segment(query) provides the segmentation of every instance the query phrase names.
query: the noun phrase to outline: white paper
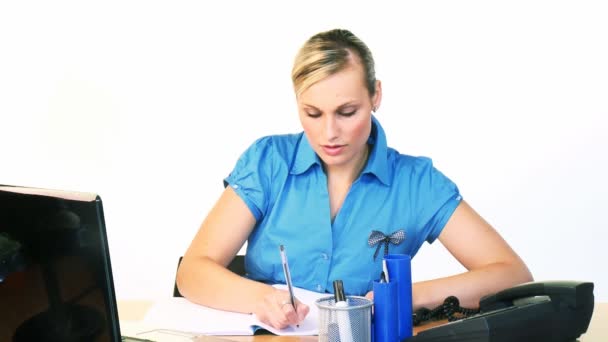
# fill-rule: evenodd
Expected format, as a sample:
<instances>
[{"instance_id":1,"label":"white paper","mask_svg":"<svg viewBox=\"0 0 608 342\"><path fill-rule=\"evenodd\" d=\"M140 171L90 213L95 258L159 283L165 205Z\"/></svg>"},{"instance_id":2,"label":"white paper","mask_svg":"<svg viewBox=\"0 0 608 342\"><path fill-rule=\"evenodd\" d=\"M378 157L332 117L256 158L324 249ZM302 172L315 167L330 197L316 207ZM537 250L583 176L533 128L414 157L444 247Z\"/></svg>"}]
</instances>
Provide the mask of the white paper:
<instances>
[{"instance_id":1,"label":"white paper","mask_svg":"<svg viewBox=\"0 0 608 342\"><path fill-rule=\"evenodd\" d=\"M331 295L324 293L319 293L298 288L294 288L295 297L310 307L310 311L304 320L300 322L299 327L291 326L281 330L275 329L260 322L254 315L231 312L214 309L193 303L182 297L169 298L157 302L150 308L143 321L147 326L153 326L157 329L167 329L195 334L212 335L253 335L257 327L263 328L277 335L318 335L318 310L315 304L316 299ZM286 285L274 285L280 289L286 290Z\"/></svg>"}]
</instances>

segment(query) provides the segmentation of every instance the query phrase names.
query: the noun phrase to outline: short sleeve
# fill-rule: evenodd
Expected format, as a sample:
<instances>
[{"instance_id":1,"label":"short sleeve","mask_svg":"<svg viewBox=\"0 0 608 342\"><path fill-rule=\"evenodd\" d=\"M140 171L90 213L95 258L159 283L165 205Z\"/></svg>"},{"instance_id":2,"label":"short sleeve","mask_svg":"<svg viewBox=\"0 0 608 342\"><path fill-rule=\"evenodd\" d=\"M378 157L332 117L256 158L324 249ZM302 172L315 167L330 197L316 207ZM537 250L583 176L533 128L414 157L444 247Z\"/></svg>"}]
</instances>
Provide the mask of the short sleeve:
<instances>
[{"instance_id":1,"label":"short sleeve","mask_svg":"<svg viewBox=\"0 0 608 342\"><path fill-rule=\"evenodd\" d=\"M234 168L224 180L224 186L230 186L244 201L258 222L263 217L267 208L272 170L273 147L271 137L264 137L254 142L239 158Z\"/></svg>"},{"instance_id":2,"label":"short sleeve","mask_svg":"<svg viewBox=\"0 0 608 342\"><path fill-rule=\"evenodd\" d=\"M455 183L434 167L430 158L419 157L416 169L416 183L418 186L415 197L419 224L421 243L423 239L430 243L434 242L443 229L462 199L458 188Z\"/></svg>"}]
</instances>

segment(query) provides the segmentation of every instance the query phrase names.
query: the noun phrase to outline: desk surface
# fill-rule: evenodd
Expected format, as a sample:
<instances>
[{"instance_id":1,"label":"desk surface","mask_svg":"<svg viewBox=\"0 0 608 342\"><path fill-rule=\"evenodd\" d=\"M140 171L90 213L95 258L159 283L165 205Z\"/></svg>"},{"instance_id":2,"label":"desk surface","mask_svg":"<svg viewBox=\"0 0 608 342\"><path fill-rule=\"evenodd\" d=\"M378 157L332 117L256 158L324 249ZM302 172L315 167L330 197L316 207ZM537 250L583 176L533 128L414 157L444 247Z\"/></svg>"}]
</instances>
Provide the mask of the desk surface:
<instances>
[{"instance_id":1,"label":"desk surface","mask_svg":"<svg viewBox=\"0 0 608 342\"><path fill-rule=\"evenodd\" d=\"M595 342L608 341L608 307L608 303L596 303L592 319L589 326L587 333L582 336L579 341L584 342ZM146 312L154 304L150 301L118 301L118 308L121 321L138 321L142 320ZM221 337L218 341L224 340L233 341L253 341L257 342L261 341L274 342L318 341L318 336L293 337L266 335L253 336ZM415 333L442 323L429 324L414 328Z\"/></svg>"}]
</instances>

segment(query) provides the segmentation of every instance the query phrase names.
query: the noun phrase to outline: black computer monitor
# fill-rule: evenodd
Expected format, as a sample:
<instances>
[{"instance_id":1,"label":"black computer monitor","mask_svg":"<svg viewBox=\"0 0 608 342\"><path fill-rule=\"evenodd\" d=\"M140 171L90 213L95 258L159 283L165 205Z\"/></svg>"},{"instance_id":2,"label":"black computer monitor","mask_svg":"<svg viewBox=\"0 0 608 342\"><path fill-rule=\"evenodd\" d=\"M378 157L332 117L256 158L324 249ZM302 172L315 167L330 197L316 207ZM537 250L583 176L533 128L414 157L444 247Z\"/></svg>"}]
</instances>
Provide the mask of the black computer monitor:
<instances>
[{"instance_id":1,"label":"black computer monitor","mask_svg":"<svg viewBox=\"0 0 608 342\"><path fill-rule=\"evenodd\" d=\"M95 194L79 193L0 185L0 341L20 342L25 341L120 341L120 335L116 302L101 199Z\"/></svg>"}]
</instances>

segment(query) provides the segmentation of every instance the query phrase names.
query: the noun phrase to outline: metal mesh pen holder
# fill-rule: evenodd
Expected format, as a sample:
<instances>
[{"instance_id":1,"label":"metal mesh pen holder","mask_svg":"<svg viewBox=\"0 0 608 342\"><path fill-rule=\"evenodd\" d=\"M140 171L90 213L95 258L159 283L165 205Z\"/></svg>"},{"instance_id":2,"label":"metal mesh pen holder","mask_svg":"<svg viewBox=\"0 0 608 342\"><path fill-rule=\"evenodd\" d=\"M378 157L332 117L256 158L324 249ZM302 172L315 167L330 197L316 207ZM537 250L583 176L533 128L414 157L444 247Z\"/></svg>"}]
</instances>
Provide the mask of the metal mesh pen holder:
<instances>
[{"instance_id":1,"label":"metal mesh pen holder","mask_svg":"<svg viewBox=\"0 0 608 342\"><path fill-rule=\"evenodd\" d=\"M318 308L319 314L319 341L330 342L371 342L371 312L373 302L365 297L353 296L347 296L347 306L339 302L337 306L333 296L318 299L315 303Z\"/></svg>"}]
</instances>

